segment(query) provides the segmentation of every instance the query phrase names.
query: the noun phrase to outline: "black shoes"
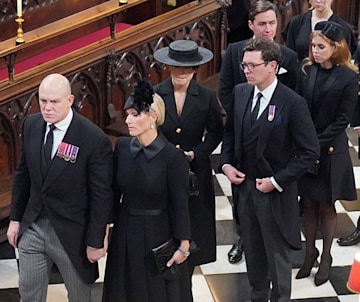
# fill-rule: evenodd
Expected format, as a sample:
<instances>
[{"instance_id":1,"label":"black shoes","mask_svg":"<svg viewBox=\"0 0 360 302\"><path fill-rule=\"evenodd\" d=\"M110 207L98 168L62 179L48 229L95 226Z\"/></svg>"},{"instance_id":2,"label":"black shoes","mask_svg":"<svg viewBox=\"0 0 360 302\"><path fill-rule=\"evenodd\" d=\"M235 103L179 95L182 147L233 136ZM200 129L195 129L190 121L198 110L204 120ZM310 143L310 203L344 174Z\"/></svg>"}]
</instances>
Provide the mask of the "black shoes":
<instances>
[{"instance_id":1,"label":"black shoes","mask_svg":"<svg viewBox=\"0 0 360 302\"><path fill-rule=\"evenodd\" d=\"M339 238L337 241L337 243L341 246L350 246L355 245L359 243L360 243L360 229L357 228L353 233L348 236L343 238Z\"/></svg>"},{"instance_id":2,"label":"black shoes","mask_svg":"<svg viewBox=\"0 0 360 302\"><path fill-rule=\"evenodd\" d=\"M300 279L305 278L309 276L312 268L319 255L319 251L315 248L315 249L311 258L307 259L305 257L305 260L302 266L298 272L295 278L298 279Z\"/></svg>"},{"instance_id":3,"label":"black shoes","mask_svg":"<svg viewBox=\"0 0 360 302\"><path fill-rule=\"evenodd\" d=\"M314 282L316 286L319 286L325 283L329 280L330 271L332 263L332 258L330 255L330 258L326 259L321 259L321 260L318 271L317 272L315 275Z\"/></svg>"},{"instance_id":4,"label":"black shoes","mask_svg":"<svg viewBox=\"0 0 360 302\"><path fill-rule=\"evenodd\" d=\"M228 260L231 264L235 264L241 261L243 252L243 245L234 244L228 253Z\"/></svg>"}]
</instances>

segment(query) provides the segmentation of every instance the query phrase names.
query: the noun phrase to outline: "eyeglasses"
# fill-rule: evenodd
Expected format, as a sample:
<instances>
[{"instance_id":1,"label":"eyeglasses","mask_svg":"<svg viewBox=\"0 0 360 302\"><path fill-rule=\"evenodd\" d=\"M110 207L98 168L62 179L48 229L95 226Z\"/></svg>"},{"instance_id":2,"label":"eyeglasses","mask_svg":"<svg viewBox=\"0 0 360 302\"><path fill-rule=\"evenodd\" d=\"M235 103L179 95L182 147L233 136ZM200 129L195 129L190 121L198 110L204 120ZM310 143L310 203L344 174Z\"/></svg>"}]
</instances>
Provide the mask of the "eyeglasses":
<instances>
[{"instance_id":1,"label":"eyeglasses","mask_svg":"<svg viewBox=\"0 0 360 302\"><path fill-rule=\"evenodd\" d=\"M264 61L266 62L263 62L258 64L248 63L249 64L242 62L240 63L240 67L244 72L247 67L250 72L253 72L255 68L261 65L267 64L268 62Z\"/></svg>"}]
</instances>

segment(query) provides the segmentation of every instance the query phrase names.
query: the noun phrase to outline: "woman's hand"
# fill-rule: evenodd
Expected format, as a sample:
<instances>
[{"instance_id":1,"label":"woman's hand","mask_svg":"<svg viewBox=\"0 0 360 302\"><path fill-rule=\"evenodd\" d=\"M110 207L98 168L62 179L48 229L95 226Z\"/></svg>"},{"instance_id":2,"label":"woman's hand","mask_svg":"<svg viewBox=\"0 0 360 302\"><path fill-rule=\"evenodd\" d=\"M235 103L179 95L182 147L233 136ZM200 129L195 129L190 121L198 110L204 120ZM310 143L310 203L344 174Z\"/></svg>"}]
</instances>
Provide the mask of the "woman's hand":
<instances>
[{"instance_id":1,"label":"woman's hand","mask_svg":"<svg viewBox=\"0 0 360 302\"><path fill-rule=\"evenodd\" d=\"M181 243L177 251L176 250L172 257L169 261L168 260L167 267L170 267L175 262L176 264L180 264L184 262L190 254L189 250L190 248L190 244L189 240L181 240Z\"/></svg>"}]
</instances>

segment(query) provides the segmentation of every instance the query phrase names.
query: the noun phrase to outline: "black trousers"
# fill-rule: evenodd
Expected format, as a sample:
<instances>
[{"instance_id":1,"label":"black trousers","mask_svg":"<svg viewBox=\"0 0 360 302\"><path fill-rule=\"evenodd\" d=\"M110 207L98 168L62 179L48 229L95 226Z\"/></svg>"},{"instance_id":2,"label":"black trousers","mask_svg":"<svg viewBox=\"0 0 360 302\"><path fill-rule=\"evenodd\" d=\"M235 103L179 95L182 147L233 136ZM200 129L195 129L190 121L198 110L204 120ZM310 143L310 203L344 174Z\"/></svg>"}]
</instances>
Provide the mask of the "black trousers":
<instances>
[{"instance_id":1,"label":"black trousers","mask_svg":"<svg viewBox=\"0 0 360 302\"><path fill-rule=\"evenodd\" d=\"M238 188L238 213L241 223L242 234L244 241L244 248L249 282L252 288L251 297L251 301L255 302L276 301L286 302L290 301L291 289L291 274L292 266L290 260L290 247L281 235L272 214L270 200L270 194L282 194L275 191L267 194L262 193L257 190L255 186L255 182L250 180L245 180ZM270 282L273 286L270 292Z\"/></svg>"}]
</instances>

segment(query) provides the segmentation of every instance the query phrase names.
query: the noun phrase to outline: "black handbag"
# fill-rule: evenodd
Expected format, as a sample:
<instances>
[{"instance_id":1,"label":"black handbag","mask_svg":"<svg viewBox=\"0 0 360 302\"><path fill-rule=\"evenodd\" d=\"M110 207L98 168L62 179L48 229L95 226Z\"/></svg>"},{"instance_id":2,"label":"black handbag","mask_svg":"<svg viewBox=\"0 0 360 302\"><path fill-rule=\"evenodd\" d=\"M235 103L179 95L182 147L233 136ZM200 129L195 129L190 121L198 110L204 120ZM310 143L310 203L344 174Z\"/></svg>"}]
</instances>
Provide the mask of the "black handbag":
<instances>
[{"instance_id":1,"label":"black handbag","mask_svg":"<svg viewBox=\"0 0 360 302\"><path fill-rule=\"evenodd\" d=\"M196 175L195 174L190 168L189 171L189 180L190 196L198 196L199 194L199 187Z\"/></svg>"},{"instance_id":2,"label":"black handbag","mask_svg":"<svg viewBox=\"0 0 360 302\"><path fill-rule=\"evenodd\" d=\"M175 239L176 238L171 238L164 243L159 246L152 249L152 253L155 261L156 267L158 272L164 279L171 280L175 279L177 275L178 269L178 265L174 262L171 267L167 267L167 263L171 258L179 246L179 240Z\"/></svg>"}]
</instances>

